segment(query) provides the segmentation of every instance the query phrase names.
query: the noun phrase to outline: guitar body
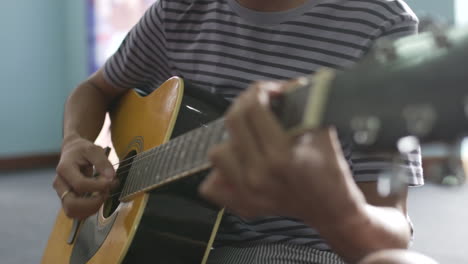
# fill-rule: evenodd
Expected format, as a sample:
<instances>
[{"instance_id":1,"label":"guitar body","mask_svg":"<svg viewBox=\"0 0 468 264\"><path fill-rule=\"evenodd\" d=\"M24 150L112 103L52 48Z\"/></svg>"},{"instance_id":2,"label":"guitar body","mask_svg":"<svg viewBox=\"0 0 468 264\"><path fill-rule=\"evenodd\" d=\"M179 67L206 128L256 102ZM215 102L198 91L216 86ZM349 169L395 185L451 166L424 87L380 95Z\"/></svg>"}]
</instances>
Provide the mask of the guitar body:
<instances>
[{"instance_id":1,"label":"guitar body","mask_svg":"<svg viewBox=\"0 0 468 264\"><path fill-rule=\"evenodd\" d=\"M95 264L116 263L166 263L170 264L185 263L200 263L205 262L222 215L222 211L199 198L197 194L198 183L206 172L198 173L155 189L150 192L137 195L129 202L119 203L116 196L100 208L98 213L81 222L78 229L74 229L72 219L67 218L61 209L59 213L42 260L42 264L63 263L78 264L91 263ZM124 161L139 153L163 144L172 137L177 136L221 116L224 110L219 101L214 108L209 101L217 99L196 98L184 93L184 84L180 78L171 78L148 96L143 97L132 91L125 94L111 112L111 126L112 142L119 160L123 161L117 171L121 182L125 182L125 174L132 161Z\"/></svg>"}]
</instances>

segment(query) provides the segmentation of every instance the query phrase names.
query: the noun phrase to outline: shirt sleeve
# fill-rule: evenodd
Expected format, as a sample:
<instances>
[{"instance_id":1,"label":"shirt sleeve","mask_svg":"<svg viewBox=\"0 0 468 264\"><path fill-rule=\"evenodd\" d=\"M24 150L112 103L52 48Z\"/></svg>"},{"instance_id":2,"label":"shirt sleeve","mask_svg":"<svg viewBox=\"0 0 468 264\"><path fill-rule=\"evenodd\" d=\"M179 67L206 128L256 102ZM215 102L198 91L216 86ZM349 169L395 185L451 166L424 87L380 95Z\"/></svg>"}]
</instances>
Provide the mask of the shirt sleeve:
<instances>
[{"instance_id":1,"label":"shirt sleeve","mask_svg":"<svg viewBox=\"0 0 468 264\"><path fill-rule=\"evenodd\" d=\"M128 89L135 88L143 90L149 90L160 85L165 80L171 76L169 71L165 37L164 26L164 22L163 1L156 1L145 13L138 23L135 25L127 35L117 51L107 60L103 67L104 77L108 82L117 87Z\"/></svg>"},{"instance_id":2,"label":"shirt sleeve","mask_svg":"<svg viewBox=\"0 0 468 264\"><path fill-rule=\"evenodd\" d=\"M380 28L380 35L376 38L386 38L394 40L403 37L416 34L418 33L419 20L412 10L403 2L399 1L395 1L393 5L390 5L389 9L392 15L388 17L382 24Z\"/></svg>"},{"instance_id":3,"label":"shirt sleeve","mask_svg":"<svg viewBox=\"0 0 468 264\"><path fill-rule=\"evenodd\" d=\"M416 34L418 33L418 21L410 18L407 18L401 22L397 23L386 29L383 33L381 37L383 37L394 40L403 37Z\"/></svg>"},{"instance_id":4,"label":"shirt sleeve","mask_svg":"<svg viewBox=\"0 0 468 264\"><path fill-rule=\"evenodd\" d=\"M351 166L354 178L356 182L362 182L377 181L380 175L384 173L392 173L396 171L404 175L406 183L410 186L419 186L424 184L421 154L420 147L416 150L406 154L401 154L398 156L383 156L369 155L353 152L351 155ZM398 175L391 175L396 177Z\"/></svg>"}]
</instances>

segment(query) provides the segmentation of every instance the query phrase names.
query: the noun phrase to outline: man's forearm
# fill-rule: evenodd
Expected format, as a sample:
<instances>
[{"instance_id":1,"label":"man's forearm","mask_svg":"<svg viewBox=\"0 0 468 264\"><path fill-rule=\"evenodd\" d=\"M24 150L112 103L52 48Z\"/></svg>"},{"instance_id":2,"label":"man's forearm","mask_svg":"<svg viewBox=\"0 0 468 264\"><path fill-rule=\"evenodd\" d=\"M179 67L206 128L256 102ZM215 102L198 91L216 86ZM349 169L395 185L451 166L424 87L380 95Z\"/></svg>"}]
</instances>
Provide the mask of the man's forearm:
<instances>
[{"instance_id":1,"label":"man's forearm","mask_svg":"<svg viewBox=\"0 0 468 264\"><path fill-rule=\"evenodd\" d=\"M109 98L105 96L102 92L89 81L86 81L78 86L69 97L65 106L64 121L64 143L76 137L82 137L92 141L96 138L103 124L106 112L110 102Z\"/></svg>"},{"instance_id":2,"label":"man's forearm","mask_svg":"<svg viewBox=\"0 0 468 264\"><path fill-rule=\"evenodd\" d=\"M370 205L365 205L360 207L356 214L348 219L343 219L333 226L321 226L316 227L332 248L337 253L350 263L355 263L365 256L380 249L384 249L407 248L410 240L411 234L410 226L406 218L400 210L390 207L378 207Z\"/></svg>"}]
</instances>

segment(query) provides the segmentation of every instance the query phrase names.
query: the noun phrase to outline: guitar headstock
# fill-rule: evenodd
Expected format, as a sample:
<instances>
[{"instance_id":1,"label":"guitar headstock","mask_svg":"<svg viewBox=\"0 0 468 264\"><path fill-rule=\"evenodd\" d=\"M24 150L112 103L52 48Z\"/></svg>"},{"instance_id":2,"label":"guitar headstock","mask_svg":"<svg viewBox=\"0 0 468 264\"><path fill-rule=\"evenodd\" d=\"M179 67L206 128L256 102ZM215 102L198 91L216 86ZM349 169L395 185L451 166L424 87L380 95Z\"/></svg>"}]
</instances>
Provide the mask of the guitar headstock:
<instances>
[{"instance_id":1,"label":"guitar headstock","mask_svg":"<svg viewBox=\"0 0 468 264\"><path fill-rule=\"evenodd\" d=\"M304 77L299 83L297 87L278 100L273 108L284 126L295 134L303 130L332 125L342 132L350 134L357 148L363 151L379 151L396 150L396 141L412 134L424 142L442 141L451 142L468 131L468 58L468 28L459 28L445 32L435 31L404 38L393 42L381 40L365 59L350 69L342 72L325 70L313 76Z\"/></svg>"}]
</instances>

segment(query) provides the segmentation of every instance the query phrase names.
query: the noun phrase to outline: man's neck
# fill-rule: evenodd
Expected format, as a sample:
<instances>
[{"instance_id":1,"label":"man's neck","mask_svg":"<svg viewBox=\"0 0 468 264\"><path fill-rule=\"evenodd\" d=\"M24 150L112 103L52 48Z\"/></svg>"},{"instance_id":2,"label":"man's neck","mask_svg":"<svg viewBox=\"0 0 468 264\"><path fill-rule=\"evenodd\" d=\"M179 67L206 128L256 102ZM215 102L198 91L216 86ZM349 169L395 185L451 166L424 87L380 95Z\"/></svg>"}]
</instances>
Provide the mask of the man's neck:
<instances>
[{"instance_id":1,"label":"man's neck","mask_svg":"<svg viewBox=\"0 0 468 264\"><path fill-rule=\"evenodd\" d=\"M309 0L237 0L241 5L247 8L258 11L267 12L272 12L285 11L299 6L303 4Z\"/></svg>"}]
</instances>

